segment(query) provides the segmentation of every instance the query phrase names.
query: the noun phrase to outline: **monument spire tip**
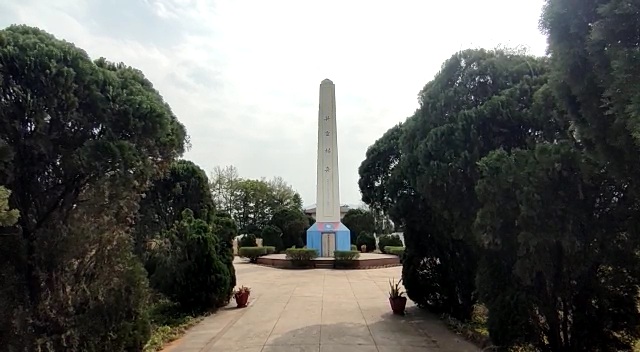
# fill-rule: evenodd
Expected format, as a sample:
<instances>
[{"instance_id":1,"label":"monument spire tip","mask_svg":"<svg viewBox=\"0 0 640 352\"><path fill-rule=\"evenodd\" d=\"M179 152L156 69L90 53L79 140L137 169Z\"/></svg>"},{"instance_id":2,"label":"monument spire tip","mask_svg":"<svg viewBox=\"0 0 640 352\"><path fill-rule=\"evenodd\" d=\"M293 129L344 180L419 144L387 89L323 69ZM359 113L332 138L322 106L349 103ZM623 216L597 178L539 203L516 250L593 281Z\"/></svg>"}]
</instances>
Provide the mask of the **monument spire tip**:
<instances>
[{"instance_id":1,"label":"monument spire tip","mask_svg":"<svg viewBox=\"0 0 640 352\"><path fill-rule=\"evenodd\" d=\"M328 79L324 79L321 83L322 84L333 84L333 83L330 79L326 78Z\"/></svg>"}]
</instances>

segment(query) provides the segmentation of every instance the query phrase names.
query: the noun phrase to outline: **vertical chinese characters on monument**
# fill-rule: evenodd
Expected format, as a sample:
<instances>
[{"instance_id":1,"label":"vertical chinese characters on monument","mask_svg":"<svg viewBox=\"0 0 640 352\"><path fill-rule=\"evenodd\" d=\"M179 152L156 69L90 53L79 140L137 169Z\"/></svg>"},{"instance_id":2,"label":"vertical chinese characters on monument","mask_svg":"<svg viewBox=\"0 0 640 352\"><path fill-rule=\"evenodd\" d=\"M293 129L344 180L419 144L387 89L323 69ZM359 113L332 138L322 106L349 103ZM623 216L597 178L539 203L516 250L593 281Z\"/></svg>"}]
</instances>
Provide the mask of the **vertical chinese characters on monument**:
<instances>
[{"instance_id":1,"label":"vertical chinese characters on monument","mask_svg":"<svg viewBox=\"0 0 640 352\"><path fill-rule=\"evenodd\" d=\"M332 175L331 171L332 161L331 154L332 140L331 131L330 133L331 125L331 118L328 114L323 118L324 122L323 127L324 131L325 141L324 145L325 147L323 158L323 162L325 166L324 171L325 184L324 188L325 202L326 209L331 209L332 205L332 196L331 179Z\"/></svg>"}]
</instances>

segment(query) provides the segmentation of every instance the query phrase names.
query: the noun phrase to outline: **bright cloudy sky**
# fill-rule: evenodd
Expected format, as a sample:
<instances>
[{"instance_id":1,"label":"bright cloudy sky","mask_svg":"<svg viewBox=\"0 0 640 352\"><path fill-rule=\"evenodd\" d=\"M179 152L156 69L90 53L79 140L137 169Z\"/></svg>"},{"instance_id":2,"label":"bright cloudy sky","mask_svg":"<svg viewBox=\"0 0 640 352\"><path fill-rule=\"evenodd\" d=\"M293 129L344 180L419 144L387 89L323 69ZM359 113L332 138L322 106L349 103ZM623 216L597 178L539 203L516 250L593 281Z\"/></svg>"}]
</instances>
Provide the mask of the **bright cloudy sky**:
<instances>
[{"instance_id":1,"label":"bright cloudy sky","mask_svg":"<svg viewBox=\"0 0 640 352\"><path fill-rule=\"evenodd\" d=\"M357 169L368 147L388 129L413 113L417 106L417 93L436 74L442 63L456 51L472 47L526 46L532 54L545 54L546 41L537 26L543 0L268 0L0 0L0 28L16 23L39 27L84 49L94 58L103 57L141 69L159 91L188 130L192 146L185 156L209 172L217 165L235 165L244 178L281 176L300 192L306 205L315 203L317 118L319 83L329 77L336 85L341 195L342 203L358 204L360 200Z\"/></svg>"}]
</instances>

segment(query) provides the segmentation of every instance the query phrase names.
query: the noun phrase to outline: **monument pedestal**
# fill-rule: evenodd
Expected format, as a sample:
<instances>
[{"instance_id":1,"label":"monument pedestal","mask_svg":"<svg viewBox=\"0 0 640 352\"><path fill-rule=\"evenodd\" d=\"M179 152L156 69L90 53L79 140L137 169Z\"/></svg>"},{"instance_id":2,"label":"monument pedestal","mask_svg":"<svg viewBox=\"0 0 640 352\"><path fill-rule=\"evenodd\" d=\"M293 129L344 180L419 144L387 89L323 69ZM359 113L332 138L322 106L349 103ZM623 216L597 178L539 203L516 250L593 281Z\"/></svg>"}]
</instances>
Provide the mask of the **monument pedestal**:
<instances>
[{"instance_id":1,"label":"monument pedestal","mask_svg":"<svg viewBox=\"0 0 640 352\"><path fill-rule=\"evenodd\" d=\"M315 222L307 231L307 248L316 249L320 257L333 257L333 253L335 250L342 251L348 251L351 249L350 230L343 224L341 222L333 223L323 222L325 223Z\"/></svg>"}]
</instances>

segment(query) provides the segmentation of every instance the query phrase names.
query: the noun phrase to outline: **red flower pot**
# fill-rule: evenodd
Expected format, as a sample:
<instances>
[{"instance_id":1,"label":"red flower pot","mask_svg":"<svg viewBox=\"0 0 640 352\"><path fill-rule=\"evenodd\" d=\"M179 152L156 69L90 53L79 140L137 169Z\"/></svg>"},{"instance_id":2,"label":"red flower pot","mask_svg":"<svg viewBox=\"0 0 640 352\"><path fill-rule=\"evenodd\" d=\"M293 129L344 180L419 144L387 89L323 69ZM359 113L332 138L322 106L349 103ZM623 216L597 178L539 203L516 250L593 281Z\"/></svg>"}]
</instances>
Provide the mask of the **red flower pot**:
<instances>
[{"instance_id":1,"label":"red flower pot","mask_svg":"<svg viewBox=\"0 0 640 352\"><path fill-rule=\"evenodd\" d=\"M247 304L249 297L250 293L248 292L243 293L235 294L235 298L237 305L238 308L242 308L247 306Z\"/></svg>"},{"instance_id":2,"label":"red flower pot","mask_svg":"<svg viewBox=\"0 0 640 352\"><path fill-rule=\"evenodd\" d=\"M404 316L407 299L406 297L396 297L392 298L389 298L389 300L393 314L402 315Z\"/></svg>"}]
</instances>

